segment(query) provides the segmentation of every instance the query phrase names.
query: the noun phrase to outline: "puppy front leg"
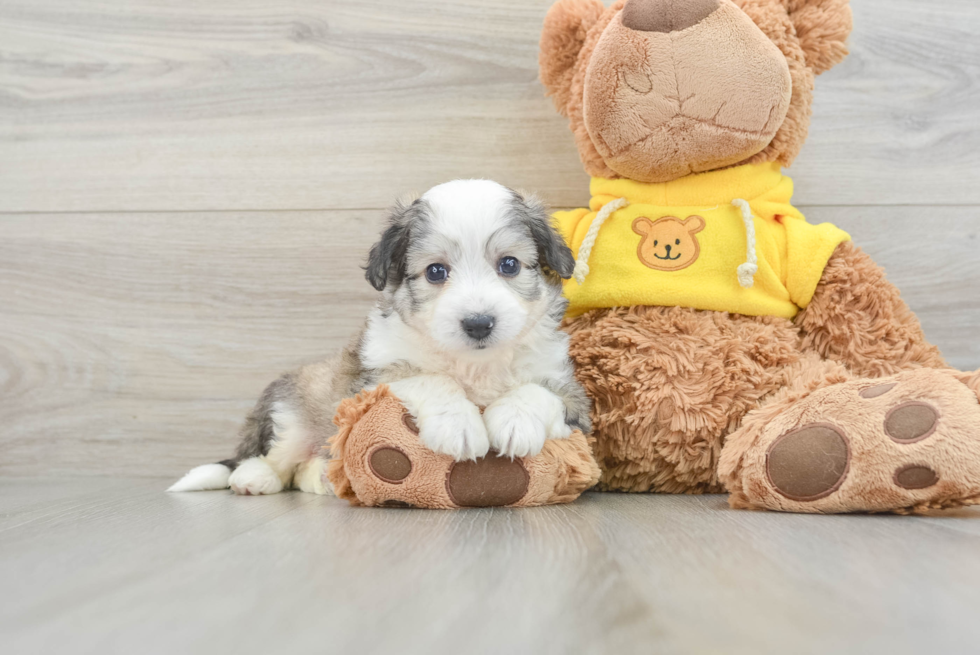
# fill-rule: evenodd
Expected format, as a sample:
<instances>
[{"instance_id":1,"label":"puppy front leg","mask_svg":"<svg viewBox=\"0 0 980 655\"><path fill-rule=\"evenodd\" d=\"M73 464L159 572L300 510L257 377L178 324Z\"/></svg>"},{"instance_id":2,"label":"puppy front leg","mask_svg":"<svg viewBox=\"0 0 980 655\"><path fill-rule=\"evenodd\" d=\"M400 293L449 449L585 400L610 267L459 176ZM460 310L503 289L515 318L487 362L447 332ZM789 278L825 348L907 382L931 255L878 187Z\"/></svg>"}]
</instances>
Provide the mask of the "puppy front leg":
<instances>
[{"instance_id":1,"label":"puppy front leg","mask_svg":"<svg viewBox=\"0 0 980 655\"><path fill-rule=\"evenodd\" d=\"M564 401L551 391L537 384L527 384L513 390L490 405L486 410L483 417L486 425L491 446L503 456L512 457L533 456L539 453L547 439L560 439L570 437L572 430L566 422L566 410Z\"/></svg>"},{"instance_id":2,"label":"puppy front leg","mask_svg":"<svg viewBox=\"0 0 980 655\"><path fill-rule=\"evenodd\" d=\"M436 452L450 455L457 460L476 459L485 455L490 447L486 428L478 408L468 400L463 389L448 377L437 375L421 375L388 384L392 391L415 419L419 430L420 439L425 446Z\"/></svg>"}]
</instances>

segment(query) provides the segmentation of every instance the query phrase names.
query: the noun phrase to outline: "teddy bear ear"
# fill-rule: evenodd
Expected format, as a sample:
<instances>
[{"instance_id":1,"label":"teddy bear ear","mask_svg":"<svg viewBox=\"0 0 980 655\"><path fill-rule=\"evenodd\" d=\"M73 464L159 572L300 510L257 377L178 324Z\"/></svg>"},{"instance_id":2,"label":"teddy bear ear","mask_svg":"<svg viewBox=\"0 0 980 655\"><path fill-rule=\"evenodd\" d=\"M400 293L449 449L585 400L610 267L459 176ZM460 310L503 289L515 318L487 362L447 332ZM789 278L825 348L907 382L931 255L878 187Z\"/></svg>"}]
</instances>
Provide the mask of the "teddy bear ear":
<instances>
[{"instance_id":1,"label":"teddy bear ear","mask_svg":"<svg viewBox=\"0 0 980 655\"><path fill-rule=\"evenodd\" d=\"M806 57L806 64L818 75L829 70L842 61L848 53L847 39L852 30L853 22L849 0L783 0L790 18L793 23Z\"/></svg>"},{"instance_id":2,"label":"teddy bear ear","mask_svg":"<svg viewBox=\"0 0 980 655\"><path fill-rule=\"evenodd\" d=\"M686 230L691 234L695 234L702 231L706 226L705 218L695 215L687 218L683 223Z\"/></svg>"},{"instance_id":3,"label":"teddy bear ear","mask_svg":"<svg viewBox=\"0 0 980 655\"><path fill-rule=\"evenodd\" d=\"M565 115L570 98L572 81L578 56L584 44L588 31L598 20L606 9L600 0L558 0L549 10L544 22L544 26L540 42L539 61L540 76L549 96L551 96L559 112Z\"/></svg>"},{"instance_id":4,"label":"teddy bear ear","mask_svg":"<svg viewBox=\"0 0 980 655\"><path fill-rule=\"evenodd\" d=\"M645 217L637 217L632 224L632 228L635 233L641 236L647 236L652 232L653 222L649 219Z\"/></svg>"}]
</instances>

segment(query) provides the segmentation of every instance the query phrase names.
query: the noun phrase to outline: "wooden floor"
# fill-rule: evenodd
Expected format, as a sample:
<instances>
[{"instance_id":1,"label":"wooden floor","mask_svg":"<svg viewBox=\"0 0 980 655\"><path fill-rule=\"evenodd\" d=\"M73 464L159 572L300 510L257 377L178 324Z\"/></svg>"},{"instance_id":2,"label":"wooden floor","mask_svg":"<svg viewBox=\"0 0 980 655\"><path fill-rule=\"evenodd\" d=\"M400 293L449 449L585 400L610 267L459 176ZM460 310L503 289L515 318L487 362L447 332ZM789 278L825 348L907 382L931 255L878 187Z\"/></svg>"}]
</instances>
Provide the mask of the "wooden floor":
<instances>
[{"instance_id":1,"label":"wooden floor","mask_svg":"<svg viewBox=\"0 0 980 655\"><path fill-rule=\"evenodd\" d=\"M938 517L852 516L813 517L728 510L724 497L642 496L590 493L571 506L522 510L429 511L349 508L344 501L294 492L268 497L235 497L224 491L164 495L165 480L63 479L44 481L0 480L0 650L5 653L536 653L975 653L980 634L976 613L980 596L980 509L961 510Z\"/></svg>"}]
</instances>

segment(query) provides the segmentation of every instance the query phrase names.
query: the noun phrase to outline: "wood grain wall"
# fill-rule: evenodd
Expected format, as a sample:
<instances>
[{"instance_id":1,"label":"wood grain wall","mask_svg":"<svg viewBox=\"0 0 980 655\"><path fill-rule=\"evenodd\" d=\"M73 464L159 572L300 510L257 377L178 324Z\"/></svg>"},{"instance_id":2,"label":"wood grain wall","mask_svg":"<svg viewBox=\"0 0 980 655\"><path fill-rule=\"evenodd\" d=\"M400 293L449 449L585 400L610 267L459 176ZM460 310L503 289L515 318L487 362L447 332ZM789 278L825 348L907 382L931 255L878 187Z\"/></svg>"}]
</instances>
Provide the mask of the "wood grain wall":
<instances>
[{"instance_id":1,"label":"wood grain wall","mask_svg":"<svg viewBox=\"0 0 980 655\"><path fill-rule=\"evenodd\" d=\"M454 177L479 176L538 191L556 207L585 203L588 188L564 121L553 111L536 79L537 37L549 0L0 0L0 426L0 475L97 474L176 475L189 466L229 454L238 423L260 390L276 373L336 349L358 327L373 296L358 267L392 199ZM856 23L850 59L818 80L812 135L793 170L799 204L813 222L835 221L884 265L951 362L963 368L980 368L980 44L980 4L973 0L853 0Z\"/></svg>"}]
</instances>

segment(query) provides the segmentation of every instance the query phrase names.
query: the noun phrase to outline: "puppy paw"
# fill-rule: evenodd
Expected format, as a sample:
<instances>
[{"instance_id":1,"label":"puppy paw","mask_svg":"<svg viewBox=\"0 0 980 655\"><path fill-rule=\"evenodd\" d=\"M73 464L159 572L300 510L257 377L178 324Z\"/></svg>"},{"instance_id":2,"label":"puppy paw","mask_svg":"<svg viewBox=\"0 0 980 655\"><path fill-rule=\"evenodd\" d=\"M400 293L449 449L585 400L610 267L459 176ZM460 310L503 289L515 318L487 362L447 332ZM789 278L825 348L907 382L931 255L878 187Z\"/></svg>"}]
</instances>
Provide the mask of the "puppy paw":
<instances>
[{"instance_id":1,"label":"puppy paw","mask_svg":"<svg viewBox=\"0 0 980 655\"><path fill-rule=\"evenodd\" d=\"M327 460L321 457L314 457L299 465L294 473L293 486L304 492L320 495L333 495L333 489L327 477Z\"/></svg>"},{"instance_id":2,"label":"puppy paw","mask_svg":"<svg viewBox=\"0 0 980 655\"><path fill-rule=\"evenodd\" d=\"M474 460L487 454L490 447L487 431L478 408L467 400L456 403L451 403L437 410L418 417L417 421L420 439L424 445L435 452L452 456L457 461Z\"/></svg>"},{"instance_id":3,"label":"puppy paw","mask_svg":"<svg viewBox=\"0 0 980 655\"><path fill-rule=\"evenodd\" d=\"M519 402L507 398L493 404L485 411L484 418L492 447L503 456L512 458L537 455L542 449L547 438L547 431L544 423L535 413L530 411Z\"/></svg>"},{"instance_id":4,"label":"puppy paw","mask_svg":"<svg viewBox=\"0 0 980 655\"><path fill-rule=\"evenodd\" d=\"M270 466L261 458L256 457L242 461L231 474L228 481L231 488L237 495L265 495L279 493L283 488L282 480Z\"/></svg>"},{"instance_id":5,"label":"puppy paw","mask_svg":"<svg viewBox=\"0 0 980 655\"><path fill-rule=\"evenodd\" d=\"M573 430L565 421L563 406L562 409L551 417L549 422L546 425L546 433L548 439L566 439L571 436Z\"/></svg>"},{"instance_id":6,"label":"puppy paw","mask_svg":"<svg viewBox=\"0 0 980 655\"><path fill-rule=\"evenodd\" d=\"M551 392L537 385L526 385L493 403L485 412L484 417L492 447L504 456L519 457L538 454L547 439L566 439L572 434L572 428L565 423L565 407L561 400Z\"/></svg>"}]
</instances>

